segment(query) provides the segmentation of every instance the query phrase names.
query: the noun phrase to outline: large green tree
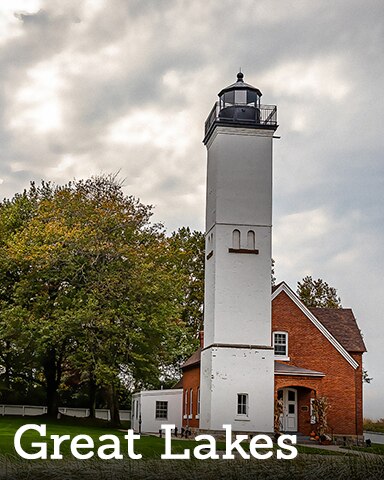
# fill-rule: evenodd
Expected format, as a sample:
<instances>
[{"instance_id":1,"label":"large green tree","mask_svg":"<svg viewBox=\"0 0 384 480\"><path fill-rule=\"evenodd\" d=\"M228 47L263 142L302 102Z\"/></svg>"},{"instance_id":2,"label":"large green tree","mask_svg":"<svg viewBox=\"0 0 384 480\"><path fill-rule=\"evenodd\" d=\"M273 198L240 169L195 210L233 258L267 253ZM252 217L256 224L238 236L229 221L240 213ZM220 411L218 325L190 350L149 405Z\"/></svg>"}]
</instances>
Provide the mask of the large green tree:
<instances>
[{"instance_id":1,"label":"large green tree","mask_svg":"<svg viewBox=\"0 0 384 480\"><path fill-rule=\"evenodd\" d=\"M329 286L328 283L321 279L314 280L311 276L305 276L301 282L298 282L297 293L304 304L308 307L318 307L337 308L341 308L341 301L337 294L337 290L333 287Z\"/></svg>"},{"instance_id":2,"label":"large green tree","mask_svg":"<svg viewBox=\"0 0 384 480\"><path fill-rule=\"evenodd\" d=\"M113 418L118 422L117 390L122 381L129 381L139 385L155 383L161 364L170 363L177 347L171 340L182 331L180 282L172 258L173 249L161 226L150 224L151 208L124 194L116 178L103 176L58 186L43 182L40 186L32 185L28 191L0 204L0 297L2 342L6 345L12 344L19 356L27 354L28 360L22 367L31 366L36 381L42 381L46 388L49 415L56 415L58 403L58 391L66 371L80 369L87 373L91 391L101 385L108 391Z\"/></svg>"}]
</instances>

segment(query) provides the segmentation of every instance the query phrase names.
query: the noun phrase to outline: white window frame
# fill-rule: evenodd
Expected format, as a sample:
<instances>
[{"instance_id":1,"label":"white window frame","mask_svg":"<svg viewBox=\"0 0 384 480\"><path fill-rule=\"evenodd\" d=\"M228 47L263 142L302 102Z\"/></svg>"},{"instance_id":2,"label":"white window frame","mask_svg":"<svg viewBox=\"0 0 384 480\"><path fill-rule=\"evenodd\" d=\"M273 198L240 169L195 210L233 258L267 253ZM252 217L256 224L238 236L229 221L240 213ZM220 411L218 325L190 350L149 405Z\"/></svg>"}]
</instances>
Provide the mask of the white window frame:
<instances>
[{"instance_id":1,"label":"white window frame","mask_svg":"<svg viewBox=\"0 0 384 480\"><path fill-rule=\"evenodd\" d=\"M236 402L236 418L239 419L248 419L249 413L249 396L247 393L241 392L243 393L237 393ZM245 406L245 413L239 413L239 406ZM240 396L245 398L245 403L243 402L239 403L240 397Z\"/></svg>"},{"instance_id":2,"label":"white window frame","mask_svg":"<svg viewBox=\"0 0 384 480\"><path fill-rule=\"evenodd\" d=\"M191 387L189 394L190 398L189 409L189 417L187 418L192 419L193 417L193 390Z\"/></svg>"},{"instance_id":3,"label":"white window frame","mask_svg":"<svg viewBox=\"0 0 384 480\"><path fill-rule=\"evenodd\" d=\"M274 331L273 334L273 339L274 355L275 359L289 361L290 359L288 352L289 352L289 337L288 332L284 331ZM284 335L285 337L285 354L277 354L275 350L275 336L278 335Z\"/></svg>"},{"instance_id":4,"label":"white window frame","mask_svg":"<svg viewBox=\"0 0 384 480\"><path fill-rule=\"evenodd\" d=\"M197 390L197 413L195 417L197 419L199 419L200 415L200 387L198 387Z\"/></svg>"},{"instance_id":5,"label":"white window frame","mask_svg":"<svg viewBox=\"0 0 384 480\"><path fill-rule=\"evenodd\" d=\"M188 389L185 389L184 392L184 412L183 419L187 419L188 417Z\"/></svg>"}]
</instances>

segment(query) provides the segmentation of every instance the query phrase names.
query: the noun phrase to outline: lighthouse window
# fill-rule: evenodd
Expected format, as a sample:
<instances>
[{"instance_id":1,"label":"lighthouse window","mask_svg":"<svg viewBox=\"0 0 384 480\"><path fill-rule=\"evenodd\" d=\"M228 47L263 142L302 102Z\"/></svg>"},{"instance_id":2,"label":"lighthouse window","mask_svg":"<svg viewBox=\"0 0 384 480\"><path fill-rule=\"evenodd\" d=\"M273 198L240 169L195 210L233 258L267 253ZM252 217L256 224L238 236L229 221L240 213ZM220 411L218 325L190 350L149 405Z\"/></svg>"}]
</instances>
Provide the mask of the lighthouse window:
<instances>
[{"instance_id":1,"label":"lighthouse window","mask_svg":"<svg viewBox=\"0 0 384 480\"><path fill-rule=\"evenodd\" d=\"M247 92L247 104L257 104L257 96L256 92L249 90Z\"/></svg>"},{"instance_id":2,"label":"lighthouse window","mask_svg":"<svg viewBox=\"0 0 384 480\"><path fill-rule=\"evenodd\" d=\"M223 107L231 106L232 105L235 103L235 96L234 91L230 91L232 92L226 92L223 97L224 104Z\"/></svg>"},{"instance_id":3,"label":"lighthouse window","mask_svg":"<svg viewBox=\"0 0 384 480\"><path fill-rule=\"evenodd\" d=\"M232 238L232 247L235 249L240 249L240 231L236 229L236 230L233 231Z\"/></svg>"},{"instance_id":4,"label":"lighthouse window","mask_svg":"<svg viewBox=\"0 0 384 480\"><path fill-rule=\"evenodd\" d=\"M237 414L240 415L248 415L248 394L247 394L242 393L237 395Z\"/></svg>"},{"instance_id":5,"label":"lighthouse window","mask_svg":"<svg viewBox=\"0 0 384 480\"><path fill-rule=\"evenodd\" d=\"M274 352L275 356L282 357L288 357L288 334L285 332L274 332Z\"/></svg>"},{"instance_id":6,"label":"lighthouse window","mask_svg":"<svg viewBox=\"0 0 384 480\"><path fill-rule=\"evenodd\" d=\"M254 250L255 248L255 232L251 230L249 230L247 234L247 245L248 249L250 249Z\"/></svg>"}]
</instances>

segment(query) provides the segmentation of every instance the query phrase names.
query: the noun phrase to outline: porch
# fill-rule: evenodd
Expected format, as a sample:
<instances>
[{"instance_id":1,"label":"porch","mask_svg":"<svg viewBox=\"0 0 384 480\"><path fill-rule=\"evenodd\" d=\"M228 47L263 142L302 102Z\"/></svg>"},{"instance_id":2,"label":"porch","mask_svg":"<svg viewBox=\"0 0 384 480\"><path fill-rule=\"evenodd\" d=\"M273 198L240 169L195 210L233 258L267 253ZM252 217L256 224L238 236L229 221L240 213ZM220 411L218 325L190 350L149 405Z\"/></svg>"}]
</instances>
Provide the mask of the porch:
<instances>
[{"instance_id":1,"label":"porch","mask_svg":"<svg viewBox=\"0 0 384 480\"><path fill-rule=\"evenodd\" d=\"M311 432L315 427L316 420L313 412L312 403L321 388L321 381L324 376L324 373L276 362L275 367L275 398L278 406L279 422L280 432L293 433L304 436L309 436Z\"/></svg>"}]
</instances>

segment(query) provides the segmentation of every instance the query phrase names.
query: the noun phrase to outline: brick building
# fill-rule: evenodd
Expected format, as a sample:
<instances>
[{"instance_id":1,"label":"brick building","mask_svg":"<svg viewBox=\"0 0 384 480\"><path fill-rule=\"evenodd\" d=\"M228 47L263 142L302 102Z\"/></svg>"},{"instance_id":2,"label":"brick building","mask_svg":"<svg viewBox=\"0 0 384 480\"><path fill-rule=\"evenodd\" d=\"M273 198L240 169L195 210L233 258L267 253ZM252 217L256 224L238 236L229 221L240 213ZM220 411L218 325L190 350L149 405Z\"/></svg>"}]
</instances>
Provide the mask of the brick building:
<instances>
[{"instance_id":1,"label":"brick building","mask_svg":"<svg viewBox=\"0 0 384 480\"><path fill-rule=\"evenodd\" d=\"M327 396L329 404L328 422L330 433L336 436L361 436L363 431L362 386L362 355L366 350L361 334L351 309L307 308L284 282L274 288L272 295L272 336L271 341L274 347L275 359L274 376L275 398L283 398L284 412L281 418L281 430L289 432L299 432L306 436L315 428L311 405L313 398ZM177 386L183 388L183 427L199 428L200 402L200 361L201 349L199 349L183 364L183 379Z\"/></svg>"}]
</instances>

